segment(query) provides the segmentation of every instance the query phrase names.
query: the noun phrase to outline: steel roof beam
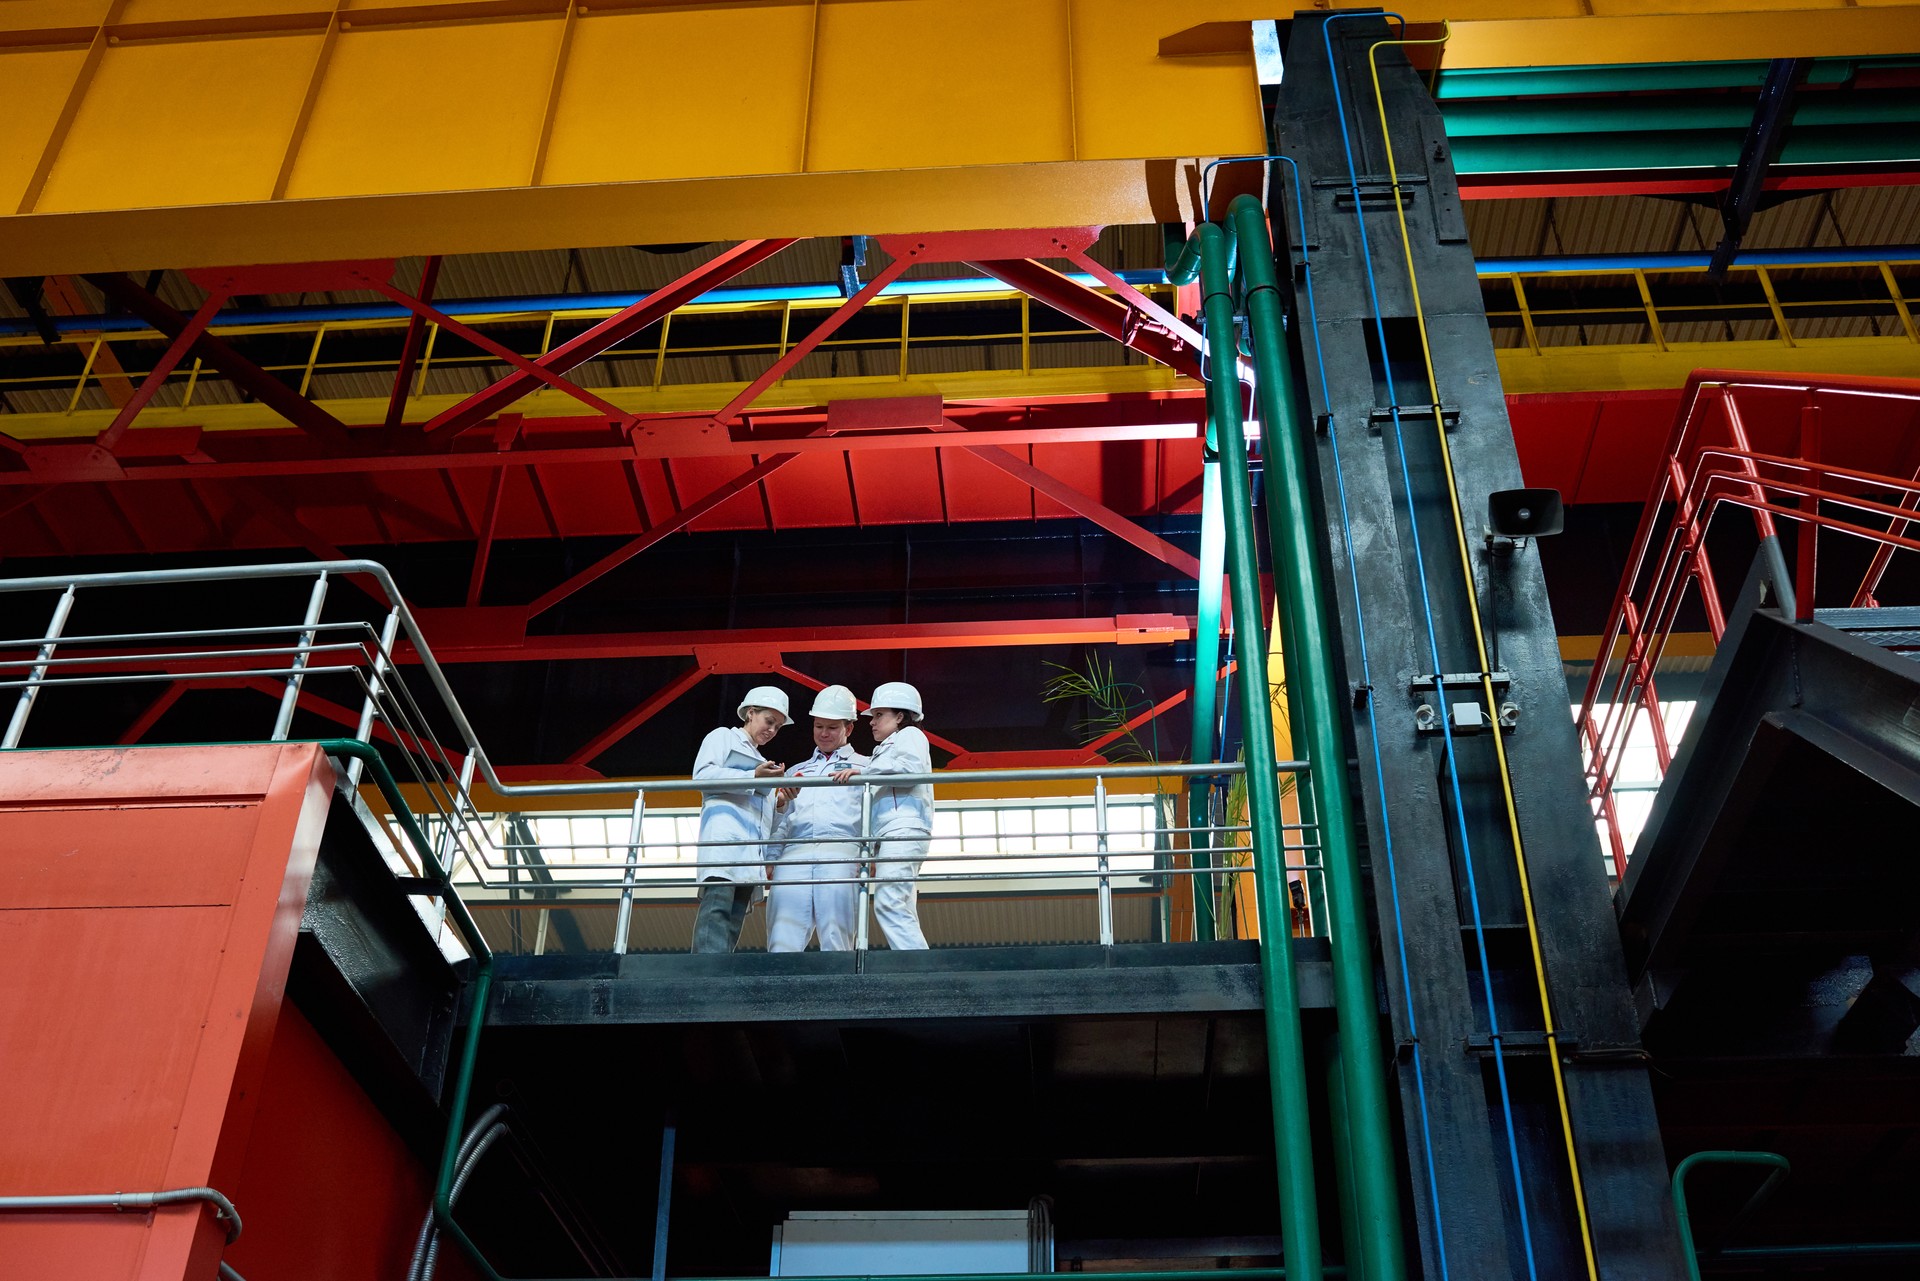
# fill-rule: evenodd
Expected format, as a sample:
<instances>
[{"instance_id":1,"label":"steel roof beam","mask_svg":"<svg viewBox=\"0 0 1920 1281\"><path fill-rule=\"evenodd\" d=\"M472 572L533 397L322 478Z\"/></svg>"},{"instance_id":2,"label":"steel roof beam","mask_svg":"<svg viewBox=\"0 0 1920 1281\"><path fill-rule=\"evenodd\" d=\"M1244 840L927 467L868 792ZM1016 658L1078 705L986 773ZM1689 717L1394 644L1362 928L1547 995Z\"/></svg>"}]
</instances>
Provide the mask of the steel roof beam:
<instances>
[{"instance_id":1,"label":"steel roof beam","mask_svg":"<svg viewBox=\"0 0 1920 1281\"><path fill-rule=\"evenodd\" d=\"M437 414L422 428L427 441L446 442L531 392L550 375L560 375L601 354L709 290L777 254L796 242L792 239L753 240L729 248L673 282L651 292L638 301L532 362L540 372L519 369L456 405ZM417 311L414 300L390 294L391 299Z\"/></svg>"},{"instance_id":2,"label":"steel roof beam","mask_svg":"<svg viewBox=\"0 0 1920 1281\"><path fill-rule=\"evenodd\" d=\"M187 340L203 359L238 386L329 450L340 451L348 447L347 430L337 418L240 354L222 340L201 331ZM177 343L195 327L193 321L117 272L86 276L111 301L126 308Z\"/></svg>"}]
</instances>

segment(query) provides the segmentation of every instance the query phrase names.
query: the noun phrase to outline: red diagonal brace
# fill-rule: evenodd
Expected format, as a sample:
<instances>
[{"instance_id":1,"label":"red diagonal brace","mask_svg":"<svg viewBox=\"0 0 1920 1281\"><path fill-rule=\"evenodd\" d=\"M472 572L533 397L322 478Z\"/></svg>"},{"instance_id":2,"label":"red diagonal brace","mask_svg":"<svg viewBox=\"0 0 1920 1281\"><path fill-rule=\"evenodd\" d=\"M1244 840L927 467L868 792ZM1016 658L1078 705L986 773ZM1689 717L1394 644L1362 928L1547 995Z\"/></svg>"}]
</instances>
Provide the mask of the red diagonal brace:
<instances>
[{"instance_id":1,"label":"red diagonal brace","mask_svg":"<svg viewBox=\"0 0 1920 1281\"><path fill-rule=\"evenodd\" d=\"M548 385L573 397L591 408L616 420L625 421L629 416L625 411L545 367L535 360L524 356L384 281L367 278L365 282L368 287L436 324L442 329L483 349Z\"/></svg>"},{"instance_id":2,"label":"red diagonal brace","mask_svg":"<svg viewBox=\"0 0 1920 1281\"><path fill-rule=\"evenodd\" d=\"M1168 310L1113 271L1084 252L1067 252L1066 259L1105 284L1122 303L1147 316L1166 328L1168 332L1196 352L1204 348L1204 339L1198 329Z\"/></svg>"},{"instance_id":3,"label":"red diagonal brace","mask_svg":"<svg viewBox=\"0 0 1920 1281\"><path fill-rule=\"evenodd\" d=\"M205 332L214 315L225 302L227 295L217 290L211 293L195 313L173 337L167 348L132 394L120 406L112 422L97 436L95 444L111 452L129 429L136 416L146 407L180 361Z\"/></svg>"},{"instance_id":4,"label":"red diagonal brace","mask_svg":"<svg viewBox=\"0 0 1920 1281\"><path fill-rule=\"evenodd\" d=\"M563 373L602 353L710 289L768 259L796 242L793 238L747 241L726 251L681 278L648 294L645 298L549 352L536 362L548 372ZM431 419L424 428L428 441L443 443L533 391L540 383L534 375L518 370Z\"/></svg>"},{"instance_id":5,"label":"red diagonal brace","mask_svg":"<svg viewBox=\"0 0 1920 1281\"><path fill-rule=\"evenodd\" d=\"M333 452L344 452L348 444L348 432L339 420L213 335L202 333L194 346L201 357L228 379ZM86 276L109 300L124 307L157 330L177 339L190 323L189 318L136 285L122 274L105 273Z\"/></svg>"},{"instance_id":6,"label":"red diagonal brace","mask_svg":"<svg viewBox=\"0 0 1920 1281\"><path fill-rule=\"evenodd\" d=\"M385 425L390 432L401 424L415 370L423 348L426 325L425 318L417 314L409 322L389 401ZM434 254L425 259L418 297L422 303L431 303L442 258Z\"/></svg>"},{"instance_id":7,"label":"red diagonal brace","mask_svg":"<svg viewBox=\"0 0 1920 1281\"><path fill-rule=\"evenodd\" d=\"M783 454L762 461L742 475L714 490L698 501L674 513L626 544L576 574L538 598L527 607L526 617L530 619L544 612L589 583L752 486L797 456L792 454Z\"/></svg>"},{"instance_id":8,"label":"red diagonal brace","mask_svg":"<svg viewBox=\"0 0 1920 1281\"><path fill-rule=\"evenodd\" d=\"M135 745L181 697L187 687L184 681L172 681L162 690L118 740L119 745Z\"/></svg>"},{"instance_id":9,"label":"red diagonal brace","mask_svg":"<svg viewBox=\"0 0 1920 1281\"><path fill-rule=\"evenodd\" d=\"M617 720L566 759L567 765L587 765L609 748L662 710L705 678L706 671L697 665L686 670Z\"/></svg>"},{"instance_id":10,"label":"red diagonal brace","mask_svg":"<svg viewBox=\"0 0 1920 1281\"><path fill-rule=\"evenodd\" d=\"M1144 316L1125 302L1110 298L1040 263L1029 260L973 260L969 265L1175 370L1196 380L1202 376L1198 349L1156 319Z\"/></svg>"},{"instance_id":11,"label":"red diagonal brace","mask_svg":"<svg viewBox=\"0 0 1920 1281\"><path fill-rule=\"evenodd\" d=\"M732 422L764 391L782 378L803 359L913 263L907 260L896 260L885 267L857 292L790 348L786 353L714 415L714 422L725 425Z\"/></svg>"},{"instance_id":12,"label":"red diagonal brace","mask_svg":"<svg viewBox=\"0 0 1920 1281\"><path fill-rule=\"evenodd\" d=\"M1117 536L1196 580L1200 577L1200 565L1196 558L1125 517L998 446L980 446L969 451L982 460L1001 469L1040 493L1067 507Z\"/></svg>"},{"instance_id":13,"label":"red diagonal brace","mask_svg":"<svg viewBox=\"0 0 1920 1281\"><path fill-rule=\"evenodd\" d=\"M817 692L826 688L826 683L783 663L773 670L800 684ZM926 730L922 727L923 732L931 743L957 756L962 756L970 754L957 743ZM863 711L869 709L870 703L855 697L856 706Z\"/></svg>"}]
</instances>

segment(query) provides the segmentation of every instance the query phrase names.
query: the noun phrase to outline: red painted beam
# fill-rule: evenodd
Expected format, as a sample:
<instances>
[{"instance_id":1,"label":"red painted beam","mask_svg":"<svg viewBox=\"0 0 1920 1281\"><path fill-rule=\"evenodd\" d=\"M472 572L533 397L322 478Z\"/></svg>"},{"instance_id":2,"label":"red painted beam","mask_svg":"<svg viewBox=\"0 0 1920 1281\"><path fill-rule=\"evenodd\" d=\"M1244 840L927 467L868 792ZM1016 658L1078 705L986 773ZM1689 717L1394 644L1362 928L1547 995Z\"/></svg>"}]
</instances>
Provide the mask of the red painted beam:
<instances>
[{"instance_id":1,"label":"red painted beam","mask_svg":"<svg viewBox=\"0 0 1920 1281\"><path fill-rule=\"evenodd\" d=\"M539 358L537 364L554 373L564 373L611 348L705 292L777 254L797 242L793 239L746 241L716 256L706 263ZM429 420L423 432L430 443L443 444L536 389L541 380L519 370Z\"/></svg>"},{"instance_id":2,"label":"red painted beam","mask_svg":"<svg viewBox=\"0 0 1920 1281\"><path fill-rule=\"evenodd\" d=\"M183 682L176 681L171 683L156 697L117 741L119 745L132 745L137 743L179 699L188 686Z\"/></svg>"},{"instance_id":3,"label":"red painted beam","mask_svg":"<svg viewBox=\"0 0 1920 1281\"><path fill-rule=\"evenodd\" d=\"M827 688L827 683L783 663L772 670L816 692ZM931 743L956 756L965 756L970 754L960 745L922 727L922 731ZM868 710L872 704L855 696L856 706L863 711Z\"/></svg>"},{"instance_id":4,"label":"red painted beam","mask_svg":"<svg viewBox=\"0 0 1920 1281\"><path fill-rule=\"evenodd\" d=\"M390 395L385 425L390 433L402 424L410 387L424 344L426 319L417 313L411 317L403 342L402 352ZM426 258L417 297L424 304L432 301L442 257L434 255Z\"/></svg>"},{"instance_id":5,"label":"red painted beam","mask_svg":"<svg viewBox=\"0 0 1920 1281\"><path fill-rule=\"evenodd\" d=\"M1084 644L1165 644L1190 640L1195 626L1192 616L1161 614L1087 618L1024 619L963 622L651 633L502 636L476 616L472 626L462 626L468 610L415 610L416 617L437 658L444 663L591 660L692 656L700 649L756 647L781 654ZM404 642L400 647L401 661L418 661Z\"/></svg>"},{"instance_id":6,"label":"red painted beam","mask_svg":"<svg viewBox=\"0 0 1920 1281\"><path fill-rule=\"evenodd\" d=\"M1009 619L965 622L643 633L596 633L528 636L518 630L518 608L472 610L454 607L412 611L437 659L443 664L528 661L611 660L664 657L727 658L759 652L770 670L788 654L1092 644L1170 644L1191 640L1196 620L1190 615L1150 614L1086 618ZM108 661L88 664L89 674L160 673L207 685L220 672L285 664L279 657L183 657L161 650L131 647L116 651L90 647L89 654ZM349 726L358 724L358 710L327 702L303 689L300 705ZM0 674L15 673L33 662L35 650L0 651ZM285 686L279 677L236 677L239 684L278 696ZM404 638L394 648L397 663L418 664L419 655ZM325 653L314 656L315 670L344 665L344 659ZM703 671L719 667L702 660Z\"/></svg>"},{"instance_id":7,"label":"red painted beam","mask_svg":"<svg viewBox=\"0 0 1920 1281\"><path fill-rule=\"evenodd\" d=\"M1201 376L1199 349L1158 321L1126 304L1096 291L1040 263L1029 260L988 260L970 260L969 265L1171 368L1198 381Z\"/></svg>"},{"instance_id":8,"label":"red painted beam","mask_svg":"<svg viewBox=\"0 0 1920 1281\"><path fill-rule=\"evenodd\" d=\"M415 318L424 318L448 332L497 357L522 372L578 400L589 408L622 422L628 417L625 411L569 380L536 360L523 356L481 332L452 318L429 304L393 287L388 281L368 277L361 280L362 284L412 312Z\"/></svg>"},{"instance_id":9,"label":"red painted beam","mask_svg":"<svg viewBox=\"0 0 1920 1281\"><path fill-rule=\"evenodd\" d=\"M784 377L820 344L834 333L912 264L903 260L889 263L856 293L821 321L717 413L712 418L716 424L729 424L736 420L761 393Z\"/></svg>"},{"instance_id":10,"label":"red painted beam","mask_svg":"<svg viewBox=\"0 0 1920 1281\"><path fill-rule=\"evenodd\" d=\"M763 454L972 447L981 443L1016 445L1197 438L1204 413L1204 392L1198 388L1166 391L1071 397L1026 403L982 401L947 406L945 417L966 431L931 433L919 428L831 436L820 433L827 421L827 409L755 413L724 432L709 429L706 416L653 415L636 422L628 444L609 444L603 418L525 419L513 449L375 451L377 439L369 435L357 453L321 454L286 432L225 432L197 438L199 449L217 448L223 457L201 461L148 461L123 457L120 462L126 480L190 480L479 469L606 462L623 465L637 458L743 457ZM0 488L98 478L44 470L0 472Z\"/></svg>"},{"instance_id":11,"label":"red painted beam","mask_svg":"<svg viewBox=\"0 0 1920 1281\"><path fill-rule=\"evenodd\" d=\"M704 679L707 673L703 667L695 666L681 673L666 685L620 717L587 743L566 758L565 764L572 766L588 765L609 748L646 722Z\"/></svg>"},{"instance_id":12,"label":"red painted beam","mask_svg":"<svg viewBox=\"0 0 1920 1281\"><path fill-rule=\"evenodd\" d=\"M206 363L328 449L337 452L348 448L347 430L340 421L216 337L202 333L193 346ZM85 276L111 301L124 307L153 328L177 340L189 327L190 319L135 284L122 274L104 273Z\"/></svg>"},{"instance_id":13,"label":"red painted beam","mask_svg":"<svg viewBox=\"0 0 1920 1281\"><path fill-rule=\"evenodd\" d=\"M1198 559L1074 488L997 447L985 446L972 450L975 456L1022 481L1038 492L1065 506L1110 532L1196 580L1201 576Z\"/></svg>"},{"instance_id":14,"label":"red painted beam","mask_svg":"<svg viewBox=\"0 0 1920 1281\"><path fill-rule=\"evenodd\" d=\"M530 619L541 614L601 576L753 486L792 460L795 455L788 453L760 462L744 474L722 485L698 501L683 508L657 523L640 535L544 594L527 606L526 617Z\"/></svg>"}]
</instances>

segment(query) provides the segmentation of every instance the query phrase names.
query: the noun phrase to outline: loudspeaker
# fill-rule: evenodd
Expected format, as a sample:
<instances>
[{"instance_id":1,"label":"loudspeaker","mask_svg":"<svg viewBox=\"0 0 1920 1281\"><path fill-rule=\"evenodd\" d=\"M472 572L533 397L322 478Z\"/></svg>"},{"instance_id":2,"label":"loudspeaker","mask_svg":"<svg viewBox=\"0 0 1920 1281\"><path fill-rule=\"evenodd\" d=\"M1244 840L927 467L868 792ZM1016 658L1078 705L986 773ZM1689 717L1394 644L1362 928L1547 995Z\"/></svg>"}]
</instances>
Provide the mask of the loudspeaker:
<instances>
[{"instance_id":1,"label":"loudspeaker","mask_svg":"<svg viewBox=\"0 0 1920 1281\"><path fill-rule=\"evenodd\" d=\"M1513 538L1542 537L1560 533L1564 526L1564 507L1559 491L1551 488L1524 488L1491 492L1488 501L1488 520L1490 532L1494 535Z\"/></svg>"}]
</instances>

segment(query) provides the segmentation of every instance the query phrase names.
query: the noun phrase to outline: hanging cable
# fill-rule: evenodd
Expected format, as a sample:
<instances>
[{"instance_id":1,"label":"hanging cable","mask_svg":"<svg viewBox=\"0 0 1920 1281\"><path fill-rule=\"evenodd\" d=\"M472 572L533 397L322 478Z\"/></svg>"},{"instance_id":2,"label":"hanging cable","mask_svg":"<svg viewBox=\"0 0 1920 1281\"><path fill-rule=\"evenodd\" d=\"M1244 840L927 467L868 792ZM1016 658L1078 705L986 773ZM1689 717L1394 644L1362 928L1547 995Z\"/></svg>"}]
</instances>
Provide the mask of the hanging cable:
<instances>
[{"instance_id":1,"label":"hanging cable","mask_svg":"<svg viewBox=\"0 0 1920 1281\"><path fill-rule=\"evenodd\" d=\"M1461 846L1461 860L1469 901L1489 1025L1490 1038L1528 1276L1537 1281L1538 1269L1527 1205L1526 1186L1521 1169L1514 1111L1480 902L1451 727L1444 710L1445 684L1417 519L1412 511L1413 489L1381 309L1361 198L1353 141L1339 87L1339 71L1331 45L1333 23L1362 18L1393 18L1405 32L1405 19L1397 13L1375 12L1365 13L1337 13L1324 20L1322 30L1330 80L1352 194L1362 260L1388 399L1401 477L1409 505L1409 527L1438 701L1443 709L1439 722Z\"/></svg>"},{"instance_id":2,"label":"hanging cable","mask_svg":"<svg viewBox=\"0 0 1920 1281\"><path fill-rule=\"evenodd\" d=\"M1202 215L1205 220L1208 203L1207 175L1220 164L1276 161L1287 164L1302 230L1301 243L1304 299L1307 311L1306 334L1310 334L1322 399L1329 412L1328 436L1332 451L1337 496L1353 598L1361 684L1367 692L1366 709L1376 787L1382 798L1380 829L1383 858L1388 877L1394 929L1419 1111L1420 1132L1434 1225L1436 1249L1441 1281L1448 1281L1449 1275L1445 1234L1418 1027L1398 882L1382 755L1365 630L1365 615L1351 530L1351 518L1335 426L1332 397L1319 332L1306 225L1307 210L1297 164L1290 156L1274 155L1230 157L1211 162L1202 172ZM1266 430L1280 430L1280 426L1262 424Z\"/></svg>"},{"instance_id":3,"label":"hanging cable","mask_svg":"<svg viewBox=\"0 0 1920 1281\"><path fill-rule=\"evenodd\" d=\"M1588 1278L1598 1281L1597 1265L1562 1065L1511 773L1501 729L1477 587L1442 410L1429 333L1421 302L1404 204L1400 190L1377 62L1377 51L1384 46L1441 45L1450 37L1450 26L1443 24L1443 36L1432 40L1386 40L1370 45L1368 57L1385 146L1388 174L1405 254L1412 302L1429 390L1471 619L1482 691L1487 703L1507 822L1510 833L1552 1073Z\"/></svg>"}]
</instances>

